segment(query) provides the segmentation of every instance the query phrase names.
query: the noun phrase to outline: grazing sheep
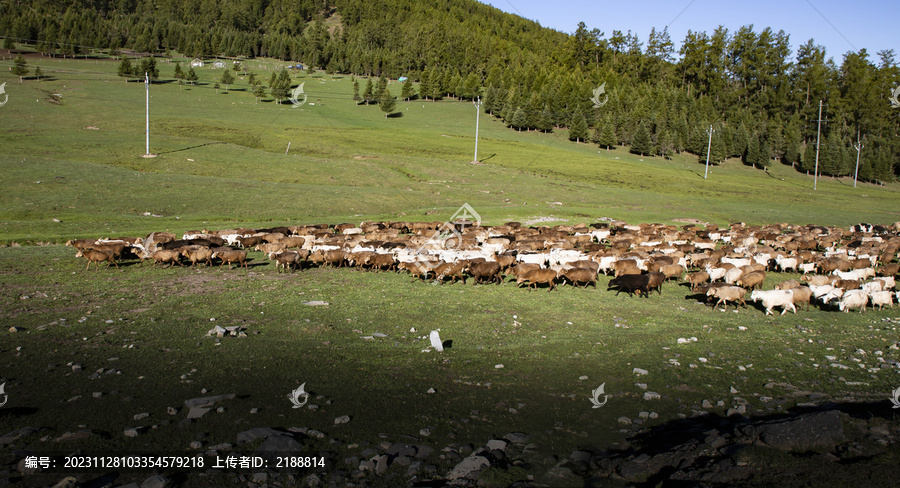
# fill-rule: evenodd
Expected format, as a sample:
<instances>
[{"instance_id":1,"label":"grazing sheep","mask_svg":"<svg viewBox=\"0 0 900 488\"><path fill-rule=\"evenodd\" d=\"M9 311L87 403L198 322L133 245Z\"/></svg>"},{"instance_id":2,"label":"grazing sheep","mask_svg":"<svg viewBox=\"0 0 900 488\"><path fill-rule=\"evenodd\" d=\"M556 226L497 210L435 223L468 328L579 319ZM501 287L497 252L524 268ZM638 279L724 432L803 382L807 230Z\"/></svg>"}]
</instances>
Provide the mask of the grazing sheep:
<instances>
[{"instance_id":1,"label":"grazing sheep","mask_svg":"<svg viewBox=\"0 0 900 488\"><path fill-rule=\"evenodd\" d=\"M651 272L647 274L648 278L648 293L653 291L655 289L661 296L661 287L663 283L667 280L667 276L661 272Z\"/></svg>"},{"instance_id":2,"label":"grazing sheep","mask_svg":"<svg viewBox=\"0 0 900 488\"><path fill-rule=\"evenodd\" d=\"M457 279L461 279L463 284L466 284L466 279L465 270L467 263L463 261L457 261L459 262L451 263L443 262L434 269L435 279L443 284L445 277L452 277L452 283L456 283Z\"/></svg>"},{"instance_id":3,"label":"grazing sheep","mask_svg":"<svg viewBox=\"0 0 900 488\"><path fill-rule=\"evenodd\" d=\"M432 271L433 267L428 263L424 263L417 261L411 262L400 262L397 269L407 269L413 277L413 282L418 278L423 280L427 280L428 274Z\"/></svg>"},{"instance_id":4,"label":"grazing sheep","mask_svg":"<svg viewBox=\"0 0 900 488\"><path fill-rule=\"evenodd\" d=\"M535 269L541 269L540 265L533 263L520 263L510 269L506 276L512 275L518 278L524 276L526 273Z\"/></svg>"},{"instance_id":5,"label":"grazing sheep","mask_svg":"<svg viewBox=\"0 0 900 488\"><path fill-rule=\"evenodd\" d=\"M627 291L633 295L637 290L639 297L642 293L644 297L649 297L649 276L640 274L636 275L630 274L616 277L611 280L608 285L608 290L613 287L617 287L617 295L622 291Z\"/></svg>"},{"instance_id":6,"label":"grazing sheep","mask_svg":"<svg viewBox=\"0 0 900 488\"><path fill-rule=\"evenodd\" d=\"M746 293L745 289L738 286L719 286L717 287L710 287L707 292L707 297L711 296L719 299L714 307L724 303L726 311L727 310L728 301L734 302L737 309L737 302L746 307L744 297Z\"/></svg>"},{"instance_id":7,"label":"grazing sheep","mask_svg":"<svg viewBox=\"0 0 900 488\"><path fill-rule=\"evenodd\" d=\"M75 239L73 240L68 240L65 244L65 246L69 246L74 247L78 250L88 249L96 243L96 239Z\"/></svg>"},{"instance_id":8,"label":"grazing sheep","mask_svg":"<svg viewBox=\"0 0 900 488\"><path fill-rule=\"evenodd\" d=\"M847 313L852 308L859 308L861 313L865 312L866 306L870 298L861 290L849 290L842 296L838 305L840 310Z\"/></svg>"},{"instance_id":9,"label":"grazing sheep","mask_svg":"<svg viewBox=\"0 0 900 488\"><path fill-rule=\"evenodd\" d=\"M877 281L882 281L883 283L883 290L890 290L895 288L895 280L893 276L889 276L891 277L883 277L876 280Z\"/></svg>"},{"instance_id":10,"label":"grazing sheep","mask_svg":"<svg viewBox=\"0 0 900 488\"><path fill-rule=\"evenodd\" d=\"M727 271L727 268L718 267L714 268L712 267L706 267L706 271L709 275L710 282L718 281L723 279Z\"/></svg>"},{"instance_id":11,"label":"grazing sheep","mask_svg":"<svg viewBox=\"0 0 900 488\"><path fill-rule=\"evenodd\" d=\"M776 256L775 261L782 272L785 272L790 269L791 270L796 271L799 263L797 258L791 257L784 257L780 256Z\"/></svg>"},{"instance_id":12,"label":"grazing sheep","mask_svg":"<svg viewBox=\"0 0 900 488\"><path fill-rule=\"evenodd\" d=\"M701 284L709 281L710 277L709 273L705 271L698 271L700 272L690 273L684 277L684 281L691 285L691 292L695 291L696 287Z\"/></svg>"},{"instance_id":13,"label":"grazing sheep","mask_svg":"<svg viewBox=\"0 0 900 488\"><path fill-rule=\"evenodd\" d=\"M667 280L671 278L680 278L684 272L685 268L678 264L673 264L667 265L661 267L659 271L665 275L665 279Z\"/></svg>"},{"instance_id":14,"label":"grazing sheep","mask_svg":"<svg viewBox=\"0 0 900 488\"><path fill-rule=\"evenodd\" d=\"M555 287L555 281L558 276L557 272L551 269L538 269L536 270L530 271L517 279L517 286L520 286L524 282L529 282L529 291L534 285L535 289L539 283L547 283L550 285L548 291L552 291Z\"/></svg>"},{"instance_id":15,"label":"grazing sheep","mask_svg":"<svg viewBox=\"0 0 900 488\"><path fill-rule=\"evenodd\" d=\"M386 268L389 270L393 270L396 266L393 255L389 254L376 253L369 256L365 264L372 266L371 267L376 270L382 270ZM326 253L326 262L328 262L328 253ZM343 252L341 251L328 251L331 252Z\"/></svg>"},{"instance_id":16,"label":"grazing sheep","mask_svg":"<svg viewBox=\"0 0 900 488\"><path fill-rule=\"evenodd\" d=\"M797 306L802 305L804 302L806 305L806 311L808 311L812 298L813 294L811 289L805 285L790 289L793 293L793 303Z\"/></svg>"},{"instance_id":17,"label":"grazing sheep","mask_svg":"<svg viewBox=\"0 0 900 488\"><path fill-rule=\"evenodd\" d=\"M222 249L213 252L212 257L213 259L217 258L221 260L220 269L224 264L228 263L231 270L233 268L232 263L239 263L239 268L242 267L247 268L246 260L247 254L247 250Z\"/></svg>"},{"instance_id":18,"label":"grazing sheep","mask_svg":"<svg viewBox=\"0 0 900 488\"><path fill-rule=\"evenodd\" d=\"M292 251L281 251L270 254L274 259L276 267L276 271L280 272L281 269L289 269L293 271L295 265L299 268L301 265L301 259L299 253Z\"/></svg>"},{"instance_id":19,"label":"grazing sheep","mask_svg":"<svg viewBox=\"0 0 900 488\"><path fill-rule=\"evenodd\" d=\"M563 279L563 284L565 284L567 280L571 282L573 286L577 287L578 283L584 283L583 287L586 288L589 284L594 286L596 288L597 273L595 270L588 268L576 267L563 271L560 275Z\"/></svg>"},{"instance_id":20,"label":"grazing sheep","mask_svg":"<svg viewBox=\"0 0 900 488\"><path fill-rule=\"evenodd\" d=\"M861 288L865 293L870 294L877 292L883 291L884 287L884 282L880 280L874 280L874 281L863 283L861 284Z\"/></svg>"},{"instance_id":21,"label":"grazing sheep","mask_svg":"<svg viewBox=\"0 0 900 488\"><path fill-rule=\"evenodd\" d=\"M900 264L896 263L891 264L887 264L876 271L879 276L894 276L900 273Z\"/></svg>"},{"instance_id":22,"label":"grazing sheep","mask_svg":"<svg viewBox=\"0 0 900 488\"><path fill-rule=\"evenodd\" d=\"M790 279L792 280L787 280L777 284L774 287L775 290L786 290L798 288L801 286L800 282L796 280Z\"/></svg>"},{"instance_id":23,"label":"grazing sheep","mask_svg":"<svg viewBox=\"0 0 900 488\"><path fill-rule=\"evenodd\" d=\"M860 282L857 280L849 280L837 279L832 282L832 285L836 288L840 288L844 290L849 290L860 289Z\"/></svg>"},{"instance_id":24,"label":"grazing sheep","mask_svg":"<svg viewBox=\"0 0 900 488\"><path fill-rule=\"evenodd\" d=\"M880 311L886 305L890 306L891 309L893 309L893 300L894 296L892 292L888 291L877 291L869 294L872 304L873 308L878 307Z\"/></svg>"},{"instance_id":25,"label":"grazing sheep","mask_svg":"<svg viewBox=\"0 0 900 488\"><path fill-rule=\"evenodd\" d=\"M801 277L801 282L805 282L809 285L823 286L832 284L833 278L829 276L819 275L814 275L806 274Z\"/></svg>"},{"instance_id":26,"label":"grazing sheep","mask_svg":"<svg viewBox=\"0 0 900 488\"><path fill-rule=\"evenodd\" d=\"M500 265L496 262L476 262L468 264L467 271L475 280L474 284L480 283L482 279L486 279L490 282L502 283L502 279L500 275Z\"/></svg>"},{"instance_id":27,"label":"grazing sheep","mask_svg":"<svg viewBox=\"0 0 900 488\"><path fill-rule=\"evenodd\" d=\"M76 258L84 256L87 261L86 271L92 262L97 264L96 268L99 269L99 262L107 261L107 269L110 263L114 264L118 269L114 254L110 251L87 249L81 249L76 254Z\"/></svg>"},{"instance_id":28,"label":"grazing sheep","mask_svg":"<svg viewBox=\"0 0 900 488\"><path fill-rule=\"evenodd\" d=\"M190 261L192 267L199 261L206 261L207 265L211 267L212 250L207 247L183 247L180 251L183 257Z\"/></svg>"},{"instance_id":29,"label":"grazing sheep","mask_svg":"<svg viewBox=\"0 0 900 488\"><path fill-rule=\"evenodd\" d=\"M835 300L839 301L844 294L844 290L840 288L835 288L824 295L820 296L819 298L822 302L822 303L827 305L830 301Z\"/></svg>"},{"instance_id":30,"label":"grazing sheep","mask_svg":"<svg viewBox=\"0 0 900 488\"><path fill-rule=\"evenodd\" d=\"M737 280L736 284L752 291L757 287L762 285L765 279L765 272L759 271L755 271L744 275L739 279Z\"/></svg>"},{"instance_id":31,"label":"grazing sheep","mask_svg":"<svg viewBox=\"0 0 900 488\"><path fill-rule=\"evenodd\" d=\"M181 255L180 251L174 250L165 250L161 249L151 253L149 257L154 261L153 267L160 263L170 263L170 267L174 264L181 266L179 259Z\"/></svg>"},{"instance_id":32,"label":"grazing sheep","mask_svg":"<svg viewBox=\"0 0 900 488\"><path fill-rule=\"evenodd\" d=\"M793 302L793 290L770 290L764 291L760 290L756 290L751 293L751 300L755 302L761 302L765 309L765 315L770 315L773 307L778 306L783 307L782 316L790 308L796 315L796 309Z\"/></svg>"},{"instance_id":33,"label":"grazing sheep","mask_svg":"<svg viewBox=\"0 0 900 488\"><path fill-rule=\"evenodd\" d=\"M733 284L738 280L739 280L744 273L742 269L736 267L727 270L723 278L724 283Z\"/></svg>"}]
</instances>

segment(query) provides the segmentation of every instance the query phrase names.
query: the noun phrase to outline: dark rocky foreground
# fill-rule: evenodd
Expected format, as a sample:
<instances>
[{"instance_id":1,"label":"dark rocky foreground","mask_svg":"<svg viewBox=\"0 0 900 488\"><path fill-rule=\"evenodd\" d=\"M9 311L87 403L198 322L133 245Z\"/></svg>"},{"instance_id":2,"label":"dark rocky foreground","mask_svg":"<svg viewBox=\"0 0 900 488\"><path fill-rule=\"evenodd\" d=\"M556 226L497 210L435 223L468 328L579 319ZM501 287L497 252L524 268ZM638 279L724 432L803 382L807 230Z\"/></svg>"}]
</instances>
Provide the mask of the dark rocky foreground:
<instances>
[{"instance_id":1,"label":"dark rocky foreground","mask_svg":"<svg viewBox=\"0 0 900 488\"><path fill-rule=\"evenodd\" d=\"M551 454L527 433L510 433L479 445L430 445L426 437L345 444L318 431L299 428L286 431L260 427L238 432L234 442L205 447L207 455L239 452L270 457L273 453L294 452L324 456L326 468L299 470L247 470L227 472L222 470L162 471L158 474L109 472L62 475L25 468L25 456L32 452L25 448L41 431L29 426L0 436L0 444L7 448L0 471L0 486L97 487L157 488L188 486L223 486L270 487L293 486L328 487L360 486L463 487L509 487L693 486L710 487L743 486L894 486L900 477L900 420L888 401L833 404L751 419L737 414L726 418L708 414L673 421L639 432L613 448L590 445L589 439L575 452Z\"/></svg>"}]
</instances>

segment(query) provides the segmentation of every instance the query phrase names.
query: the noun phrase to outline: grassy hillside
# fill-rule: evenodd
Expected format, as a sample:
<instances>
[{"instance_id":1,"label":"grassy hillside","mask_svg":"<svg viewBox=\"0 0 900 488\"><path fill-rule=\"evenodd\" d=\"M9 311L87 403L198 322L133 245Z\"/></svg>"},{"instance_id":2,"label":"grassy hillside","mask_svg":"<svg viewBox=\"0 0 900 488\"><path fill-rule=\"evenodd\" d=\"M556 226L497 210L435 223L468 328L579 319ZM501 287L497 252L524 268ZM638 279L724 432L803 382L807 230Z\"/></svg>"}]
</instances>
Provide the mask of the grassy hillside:
<instances>
[{"instance_id":1,"label":"grassy hillside","mask_svg":"<svg viewBox=\"0 0 900 488\"><path fill-rule=\"evenodd\" d=\"M709 179L703 180L703 165L687 154L670 160L637 157L621 149L609 151L567 141L563 129L550 134L510 131L494 118L481 114L479 165L473 165L475 108L469 103L450 100L398 102L397 117L385 118L376 106L358 106L351 100L352 82L348 77L317 75L296 76L293 84L303 83L308 102L299 109L267 99L256 103L244 78L218 95L212 85L222 71L199 68L200 86L161 82L151 86L151 151L159 156L144 159L144 85L115 77L115 61L29 59L31 65L39 64L51 80L21 82L4 72L9 102L0 111L5 130L0 135L4 151L0 159L8 190L0 198L4 241L37 241L98 234L144 233L157 227L177 230L269 222L354 222L366 219L441 220L467 201L490 223L546 217L564 221L592 222L604 216L635 222L691 218L723 224L730 221L811 223L843 225L861 221L894 222L897 218L898 186L852 185L852 181L821 179L814 193L811 178L775 163L767 173L732 162L711 169ZM264 80L278 64L253 60L249 67ZM174 64L161 64L162 79L170 77ZM52 92L61 95L59 104L47 100ZM163 217L143 217L146 211ZM390 88L399 96L399 83Z\"/></svg>"}]
</instances>

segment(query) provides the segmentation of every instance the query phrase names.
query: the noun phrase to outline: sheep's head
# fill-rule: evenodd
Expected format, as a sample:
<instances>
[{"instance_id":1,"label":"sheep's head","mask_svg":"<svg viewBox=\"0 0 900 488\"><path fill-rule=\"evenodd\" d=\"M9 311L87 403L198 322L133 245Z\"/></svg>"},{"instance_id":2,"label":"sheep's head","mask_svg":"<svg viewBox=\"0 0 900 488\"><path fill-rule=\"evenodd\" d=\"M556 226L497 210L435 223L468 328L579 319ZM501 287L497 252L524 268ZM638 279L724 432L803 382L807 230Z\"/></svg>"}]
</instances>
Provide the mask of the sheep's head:
<instances>
[{"instance_id":1,"label":"sheep's head","mask_svg":"<svg viewBox=\"0 0 900 488\"><path fill-rule=\"evenodd\" d=\"M76 258L83 257L83 253L82 250L78 250L75 256Z\"/></svg>"}]
</instances>

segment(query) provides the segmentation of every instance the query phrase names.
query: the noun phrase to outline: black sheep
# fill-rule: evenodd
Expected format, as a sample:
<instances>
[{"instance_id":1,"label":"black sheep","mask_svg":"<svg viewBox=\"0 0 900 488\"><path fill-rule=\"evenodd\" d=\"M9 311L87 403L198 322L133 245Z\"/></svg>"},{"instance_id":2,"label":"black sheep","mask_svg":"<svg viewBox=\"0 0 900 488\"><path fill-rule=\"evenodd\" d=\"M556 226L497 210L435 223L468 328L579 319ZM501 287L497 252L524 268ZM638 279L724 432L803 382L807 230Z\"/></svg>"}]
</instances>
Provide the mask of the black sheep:
<instances>
[{"instance_id":1,"label":"black sheep","mask_svg":"<svg viewBox=\"0 0 900 488\"><path fill-rule=\"evenodd\" d=\"M632 294L636 291L646 297L649 297L649 276L645 274L641 274L639 275L622 275L613 279L609 283L608 288L617 287L617 295L622 291L626 291Z\"/></svg>"}]
</instances>

